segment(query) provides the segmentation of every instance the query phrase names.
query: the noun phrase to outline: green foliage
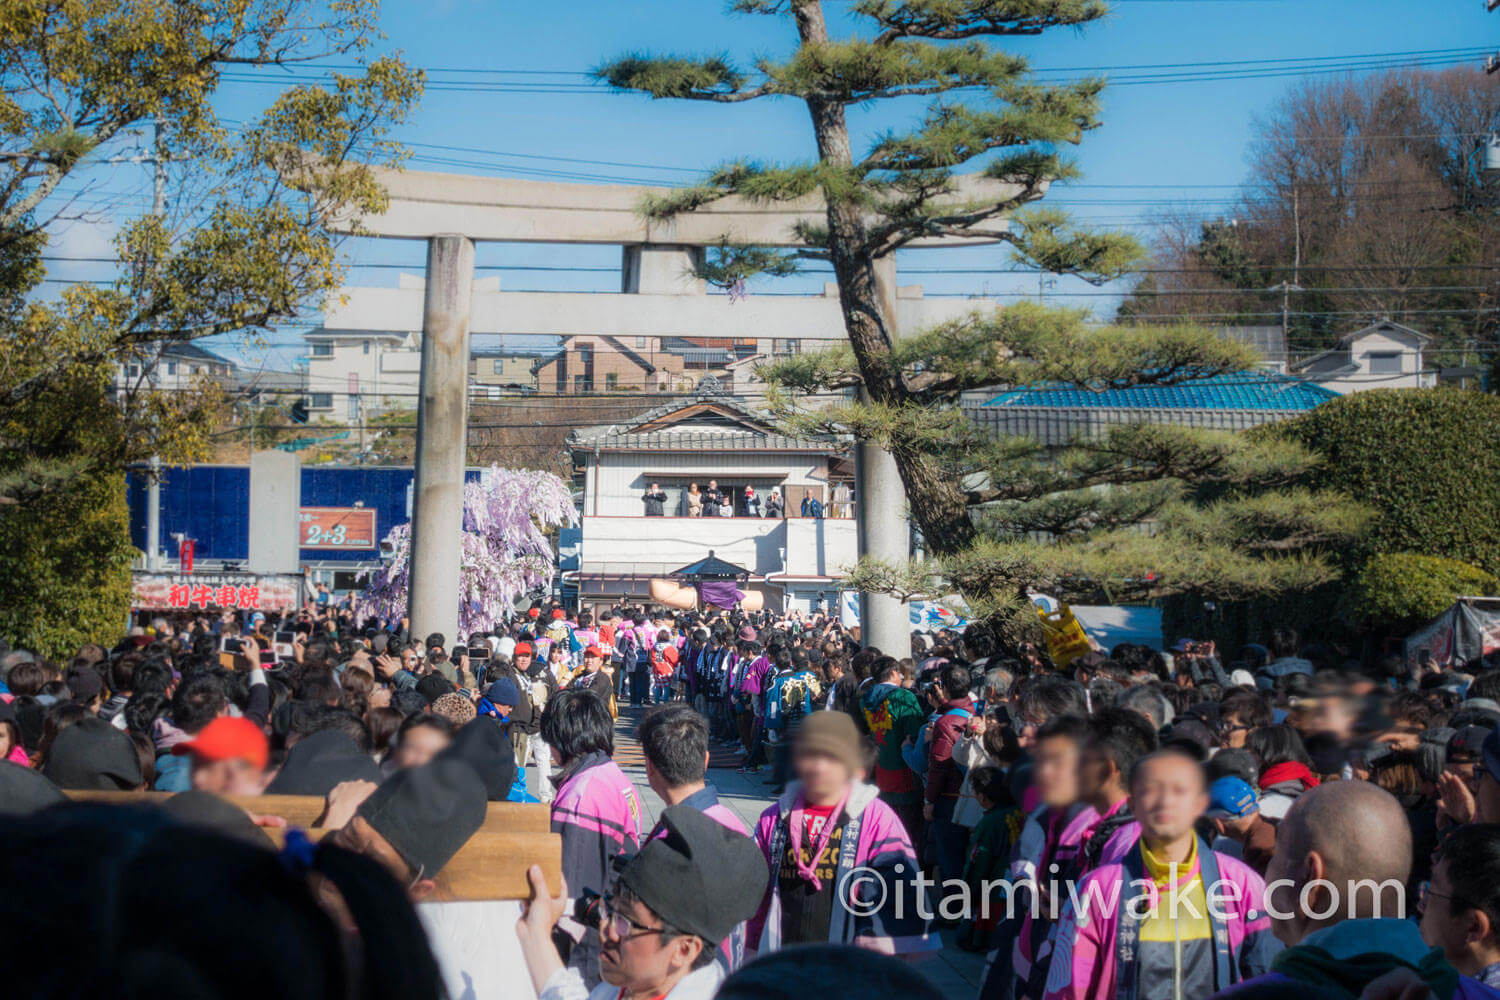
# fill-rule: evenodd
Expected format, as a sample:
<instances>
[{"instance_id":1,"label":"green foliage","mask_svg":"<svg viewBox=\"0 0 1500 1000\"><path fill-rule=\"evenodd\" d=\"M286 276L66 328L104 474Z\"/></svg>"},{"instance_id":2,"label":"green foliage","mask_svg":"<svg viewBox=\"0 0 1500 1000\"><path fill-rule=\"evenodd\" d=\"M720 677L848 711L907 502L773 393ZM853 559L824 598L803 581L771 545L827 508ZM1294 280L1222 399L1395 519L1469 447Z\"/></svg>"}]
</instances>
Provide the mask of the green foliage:
<instances>
[{"instance_id":1,"label":"green foliage","mask_svg":"<svg viewBox=\"0 0 1500 1000\"><path fill-rule=\"evenodd\" d=\"M695 269L695 275L716 287L734 289L742 282L753 276L765 274L780 276L796 273L798 265L796 256L756 247L731 244L726 241L710 249L703 264Z\"/></svg>"},{"instance_id":2,"label":"green foliage","mask_svg":"<svg viewBox=\"0 0 1500 1000\"><path fill-rule=\"evenodd\" d=\"M1413 627L1444 612L1458 596L1486 596L1500 593L1500 578L1465 562L1433 556L1394 552L1373 555L1361 568L1352 595L1360 617L1394 628Z\"/></svg>"},{"instance_id":3,"label":"green foliage","mask_svg":"<svg viewBox=\"0 0 1500 1000\"><path fill-rule=\"evenodd\" d=\"M1500 571L1500 399L1484 394L1447 389L1362 391L1327 402L1294 421L1258 431L1257 435L1293 441L1318 453L1323 460L1308 480L1314 487L1341 491L1373 507L1376 515L1352 556L1410 551L1468 563L1490 572Z\"/></svg>"},{"instance_id":4,"label":"green foliage","mask_svg":"<svg viewBox=\"0 0 1500 1000\"><path fill-rule=\"evenodd\" d=\"M128 523L123 475L80 478L66 489L52 493L47 503L34 506L25 517L0 513L0 550L5 553L5 572L0 573L0 636L13 645L53 658L66 658L88 641L111 645L121 633L130 606L132 549L127 535Z\"/></svg>"},{"instance_id":5,"label":"green foliage","mask_svg":"<svg viewBox=\"0 0 1500 1000\"><path fill-rule=\"evenodd\" d=\"M856 206L868 221L856 247L845 242L840 250L883 257L919 238L949 235L981 236L1014 245L1021 260L1102 281L1114 278L1142 250L1124 235L1085 233L1052 212L1014 226L986 226L1043 195L1051 181L1072 179L1074 172L1050 147L1078 141L1097 124L1102 79L1046 85L1035 80L1024 57L996 48L987 40L1085 24L1106 14L1103 2L1089 0L861 0L848 9L875 29L874 35L828 36L821 0L733 0L731 11L792 17L801 42L786 59L760 58L751 70L740 70L725 53L701 57L631 53L596 68L594 78L616 89L665 98L734 103L772 97L790 97L807 102L819 134L820 157L811 163L770 166L735 160L710 172L700 184L644 201L642 212L661 220L733 195L755 202L789 200L820 192L828 205ZM912 129L879 135L862 156L851 152L844 108L880 100L915 96L933 99ZM797 233L812 249L827 249L826 232L808 227ZM963 192L953 182L965 164L981 167Z\"/></svg>"},{"instance_id":6,"label":"green foliage","mask_svg":"<svg viewBox=\"0 0 1500 1000\"><path fill-rule=\"evenodd\" d=\"M223 388L207 378L166 392L144 375L118 388L111 383L126 362L155 373L165 344L271 328L311 307L342 282L332 217L381 210L386 197L370 166L399 164L402 151L387 138L421 94L422 76L395 59L374 57L376 0L139 0L129 3L37 3L32 0L0 0L0 336L6 348L0 372L0 530L13 540L12 589L5 607L10 635L59 650L78 637L117 628L129 586L115 573L127 548L120 497L98 495L100 483L118 491L118 472L155 453L168 465L201 460L211 453L212 429L227 405ZM43 257L61 199L54 196L64 179L88 185L98 157L155 134L153 156L167 199L162 212L115 220L116 279L66 286L55 296L39 294L46 274ZM288 65L335 56L356 70L331 74L327 85L293 85L235 131L216 117L217 91L227 67ZM82 565L87 555L98 562L93 576Z\"/></svg>"},{"instance_id":7,"label":"green foliage","mask_svg":"<svg viewBox=\"0 0 1500 1000\"><path fill-rule=\"evenodd\" d=\"M764 164L747 157L720 166L695 186L649 198L642 213L661 220L734 196L753 203L784 203L821 194L826 221L799 225L797 255L829 260L838 278L850 343L760 366L774 411L797 432L847 435L892 452L929 557L906 566L868 559L849 569L848 586L907 598L960 592L973 610L1013 636L1036 626L1027 591L1114 600L1151 598L1191 590L1237 598L1316 586L1339 575L1331 553L1362 527L1367 513L1336 490L1288 487L1317 461L1307 450L1287 441L1259 441L1178 427L1126 426L1051 449L1021 438L997 438L969 419L959 406L964 392L987 387L1075 386L1096 391L1142 385L1172 385L1255 368L1259 360L1240 344L1190 326L1096 328L1082 312L1025 305L974 314L927 331L897 331L874 262L920 239L979 238L1010 245L1016 257L1044 270L1102 282L1119 277L1142 253L1128 236L1082 230L1059 211L1022 209L1077 172L1056 150L1098 126L1102 80L1039 83L1025 60L988 40L1084 24L1105 15L1099 0L853 0L846 11L874 32L831 37L820 0L732 0L734 11L789 17L800 41L791 55L740 71L726 59L627 56L595 74L613 87L651 95L730 103L772 97L800 98L810 113L819 154L812 163ZM904 96L932 98L911 127L877 135L862 155L852 147L847 108ZM703 276L727 286L758 272L790 270L790 255L735 246L728 238Z\"/></svg>"}]
</instances>

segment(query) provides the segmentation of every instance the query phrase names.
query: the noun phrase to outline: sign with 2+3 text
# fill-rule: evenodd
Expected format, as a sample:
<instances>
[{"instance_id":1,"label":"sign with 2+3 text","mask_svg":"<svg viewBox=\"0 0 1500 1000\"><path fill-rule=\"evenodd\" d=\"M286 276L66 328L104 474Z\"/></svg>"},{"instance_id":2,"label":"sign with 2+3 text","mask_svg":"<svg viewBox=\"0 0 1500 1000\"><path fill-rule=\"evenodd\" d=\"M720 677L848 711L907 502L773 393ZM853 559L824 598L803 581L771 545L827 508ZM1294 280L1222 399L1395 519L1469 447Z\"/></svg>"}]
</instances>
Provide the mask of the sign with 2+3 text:
<instances>
[{"instance_id":1,"label":"sign with 2+3 text","mask_svg":"<svg viewBox=\"0 0 1500 1000\"><path fill-rule=\"evenodd\" d=\"M376 511L372 508L355 507L349 508L305 507L299 510L299 547L306 549L376 549L378 544L376 533Z\"/></svg>"}]
</instances>

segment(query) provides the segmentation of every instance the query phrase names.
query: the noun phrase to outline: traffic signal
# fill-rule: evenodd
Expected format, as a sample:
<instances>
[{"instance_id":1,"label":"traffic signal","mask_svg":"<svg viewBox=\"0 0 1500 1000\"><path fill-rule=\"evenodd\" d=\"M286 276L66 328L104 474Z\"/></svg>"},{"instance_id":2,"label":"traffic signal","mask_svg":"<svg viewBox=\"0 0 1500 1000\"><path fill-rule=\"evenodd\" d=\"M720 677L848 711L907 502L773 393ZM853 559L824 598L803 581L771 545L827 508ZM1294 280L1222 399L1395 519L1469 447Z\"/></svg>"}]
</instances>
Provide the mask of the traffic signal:
<instances>
[{"instance_id":1,"label":"traffic signal","mask_svg":"<svg viewBox=\"0 0 1500 1000\"><path fill-rule=\"evenodd\" d=\"M289 411L292 422L296 424L306 424L309 419L308 401L304 396L294 401L291 406Z\"/></svg>"}]
</instances>

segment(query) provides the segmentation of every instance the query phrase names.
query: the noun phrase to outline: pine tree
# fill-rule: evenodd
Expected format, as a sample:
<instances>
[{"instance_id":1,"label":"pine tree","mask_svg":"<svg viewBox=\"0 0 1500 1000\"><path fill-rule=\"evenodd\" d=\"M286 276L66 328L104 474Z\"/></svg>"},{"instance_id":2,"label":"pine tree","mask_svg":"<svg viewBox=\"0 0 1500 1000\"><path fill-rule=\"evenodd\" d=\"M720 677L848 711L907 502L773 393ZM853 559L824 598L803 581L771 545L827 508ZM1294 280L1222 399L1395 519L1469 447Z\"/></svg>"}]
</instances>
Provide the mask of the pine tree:
<instances>
[{"instance_id":1,"label":"pine tree","mask_svg":"<svg viewBox=\"0 0 1500 1000\"><path fill-rule=\"evenodd\" d=\"M958 587L976 607L1015 607L1032 586L1077 593L1111 587L1117 597L1160 591L1177 581L1231 589L1273 587L1326 578L1333 571L1312 549L1352 531L1360 514L1334 499L1275 492L1289 472L1311 460L1304 453L1172 428L1127 428L1054 454L1028 441L989 438L964 417L956 403L964 390L1049 381L1098 389L1181 382L1244 371L1256 362L1245 350L1206 331L1181 328L1091 329L1077 312L1014 306L898 339L890 290L880 279L879 262L919 239L978 238L1009 244L1019 259L1044 271L1102 282L1121 276L1141 254L1134 239L1079 229L1062 212L1033 207L1052 183L1076 178L1077 170L1058 150L1098 125L1102 79L1040 83L1023 58L1001 50L993 40L1085 25L1107 13L1100 0L854 0L844 9L867 30L832 38L821 0L733 0L732 12L790 18L799 43L786 59L761 58L747 71L724 56L630 55L598 68L596 76L616 89L665 98L733 104L781 97L801 100L809 112L817 156L807 163L771 164L748 158L718 166L700 183L645 202L643 213L664 220L730 196L779 203L819 194L826 207L825 224L799 227L801 248L785 252L735 244L729 235L703 267L702 277L728 288L757 273L792 273L803 259L827 261L836 276L849 346L788 359L762 369L785 412L818 429L851 433L891 451L932 561L912 567L863 563L852 580L864 589L910 597ZM849 130L849 109L910 97L932 98L910 129L885 133L856 157ZM822 412L796 413L796 393L857 388L859 400ZM1211 572L1190 557L1195 550L1218 561Z\"/></svg>"}]
</instances>

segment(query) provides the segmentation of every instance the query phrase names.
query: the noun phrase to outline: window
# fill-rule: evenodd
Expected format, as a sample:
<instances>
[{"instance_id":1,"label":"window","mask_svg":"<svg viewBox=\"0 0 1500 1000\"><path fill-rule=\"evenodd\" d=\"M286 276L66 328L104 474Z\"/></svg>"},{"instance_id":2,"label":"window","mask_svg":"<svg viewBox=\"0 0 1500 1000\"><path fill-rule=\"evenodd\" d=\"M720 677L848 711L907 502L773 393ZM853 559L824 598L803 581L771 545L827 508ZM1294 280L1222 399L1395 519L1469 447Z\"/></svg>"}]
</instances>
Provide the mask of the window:
<instances>
[{"instance_id":1,"label":"window","mask_svg":"<svg viewBox=\"0 0 1500 1000\"><path fill-rule=\"evenodd\" d=\"M170 376L175 376L177 373L177 363L174 361L169 361L165 363L165 373Z\"/></svg>"},{"instance_id":2,"label":"window","mask_svg":"<svg viewBox=\"0 0 1500 1000\"><path fill-rule=\"evenodd\" d=\"M1367 354L1369 371L1372 374L1390 375L1399 374L1403 371L1402 358L1400 352L1381 352Z\"/></svg>"},{"instance_id":3,"label":"window","mask_svg":"<svg viewBox=\"0 0 1500 1000\"><path fill-rule=\"evenodd\" d=\"M647 338L643 336L639 336L635 338L635 349L647 349Z\"/></svg>"},{"instance_id":4,"label":"window","mask_svg":"<svg viewBox=\"0 0 1500 1000\"><path fill-rule=\"evenodd\" d=\"M504 363L503 359L494 359L492 362L492 370L494 375L500 375L504 373Z\"/></svg>"},{"instance_id":5,"label":"window","mask_svg":"<svg viewBox=\"0 0 1500 1000\"><path fill-rule=\"evenodd\" d=\"M331 357L334 353L334 349L333 344L329 343L320 342L312 344L311 356L316 357Z\"/></svg>"},{"instance_id":6,"label":"window","mask_svg":"<svg viewBox=\"0 0 1500 1000\"><path fill-rule=\"evenodd\" d=\"M370 354L371 350L371 341L367 339L362 342L362 353L366 355Z\"/></svg>"},{"instance_id":7,"label":"window","mask_svg":"<svg viewBox=\"0 0 1500 1000\"><path fill-rule=\"evenodd\" d=\"M573 386L574 392L579 393L584 393L592 391L591 381L587 375L574 375Z\"/></svg>"},{"instance_id":8,"label":"window","mask_svg":"<svg viewBox=\"0 0 1500 1000\"><path fill-rule=\"evenodd\" d=\"M138 377L140 373L140 369L138 365L134 363L125 364L125 374L127 378L134 378Z\"/></svg>"},{"instance_id":9,"label":"window","mask_svg":"<svg viewBox=\"0 0 1500 1000\"><path fill-rule=\"evenodd\" d=\"M315 393L310 395L309 406L310 409L321 409L326 410L332 408L332 395L327 393Z\"/></svg>"},{"instance_id":10,"label":"window","mask_svg":"<svg viewBox=\"0 0 1500 1000\"><path fill-rule=\"evenodd\" d=\"M618 388L618 373L607 373L605 376L605 389L612 392Z\"/></svg>"}]
</instances>

